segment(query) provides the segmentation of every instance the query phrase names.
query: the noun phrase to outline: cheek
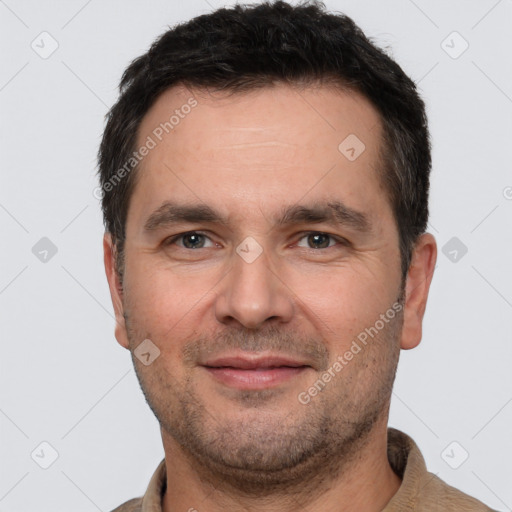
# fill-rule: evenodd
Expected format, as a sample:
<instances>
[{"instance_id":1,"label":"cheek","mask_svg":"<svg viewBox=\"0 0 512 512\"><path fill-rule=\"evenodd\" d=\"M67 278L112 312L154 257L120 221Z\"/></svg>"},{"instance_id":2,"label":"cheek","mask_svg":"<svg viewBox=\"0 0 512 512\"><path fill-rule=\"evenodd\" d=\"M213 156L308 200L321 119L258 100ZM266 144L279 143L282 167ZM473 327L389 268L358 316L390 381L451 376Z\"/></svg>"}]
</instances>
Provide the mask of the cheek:
<instances>
[{"instance_id":1,"label":"cheek","mask_svg":"<svg viewBox=\"0 0 512 512\"><path fill-rule=\"evenodd\" d=\"M368 272L346 269L331 269L323 278L307 280L303 278L301 283L297 282L293 287L298 298L304 305L303 311L323 334L327 341L332 339L332 344L344 346L368 327L373 325L392 305L395 298L390 291L392 287L383 285L382 279Z\"/></svg>"},{"instance_id":2,"label":"cheek","mask_svg":"<svg viewBox=\"0 0 512 512\"><path fill-rule=\"evenodd\" d=\"M126 286L125 290L126 304L130 317L131 324L140 331L155 338L155 343L163 344L173 340L180 340L189 336L198 329L201 323L199 317L211 301L211 297L218 279L214 279L208 272L180 275L168 268L157 268L153 266L143 264L143 257L139 257L138 265L131 265L125 277ZM175 342L169 345L176 346Z\"/></svg>"}]
</instances>

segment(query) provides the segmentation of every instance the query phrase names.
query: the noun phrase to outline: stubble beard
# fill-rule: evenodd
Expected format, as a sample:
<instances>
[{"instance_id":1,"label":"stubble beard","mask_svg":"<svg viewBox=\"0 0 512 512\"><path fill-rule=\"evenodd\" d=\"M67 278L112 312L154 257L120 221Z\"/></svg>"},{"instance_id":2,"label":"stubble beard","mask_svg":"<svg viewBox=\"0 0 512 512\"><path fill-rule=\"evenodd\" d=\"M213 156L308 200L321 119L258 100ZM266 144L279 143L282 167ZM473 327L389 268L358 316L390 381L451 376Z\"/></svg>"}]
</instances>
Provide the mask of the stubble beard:
<instances>
[{"instance_id":1,"label":"stubble beard","mask_svg":"<svg viewBox=\"0 0 512 512\"><path fill-rule=\"evenodd\" d=\"M142 336L129 323L130 316L126 314L126 322L134 366L146 401L160 423L163 433L175 442L196 472L219 489L223 488L248 496L260 496L272 493L289 493L298 488L303 492L309 490L313 491L332 481L353 465L370 439L370 435L378 423L387 422L391 392L396 373L399 351L398 341L403 319L401 314L395 317L325 388L306 405L299 404L296 395L288 397L293 404L288 411L257 415L258 408L265 408L280 391L272 390L240 392L232 405L238 409L244 408L244 415L235 421L225 419L220 412L210 410L202 398L190 376L183 382L178 382L164 366L153 363L150 367L145 367L133 356L133 350L147 335ZM225 333L216 340L223 340L225 345L248 349L281 347L286 348L291 340L298 345L298 340L321 351L325 344L316 340L305 340L300 336L280 336L279 330L267 330L273 335L262 338L260 332L241 343L239 333Z\"/></svg>"}]
</instances>

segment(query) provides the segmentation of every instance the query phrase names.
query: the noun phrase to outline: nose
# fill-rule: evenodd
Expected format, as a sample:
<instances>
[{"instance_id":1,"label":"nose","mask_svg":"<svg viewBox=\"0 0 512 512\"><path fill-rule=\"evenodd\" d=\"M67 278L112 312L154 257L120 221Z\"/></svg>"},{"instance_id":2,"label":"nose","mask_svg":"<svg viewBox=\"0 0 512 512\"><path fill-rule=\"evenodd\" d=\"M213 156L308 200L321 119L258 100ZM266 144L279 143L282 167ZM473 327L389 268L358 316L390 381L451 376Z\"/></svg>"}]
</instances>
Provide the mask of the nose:
<instances>
[{"instance_id":1,"label":"nose","mask_svg":"<svg viewBox=\"0 0 512 512\"><path fill-rule=\"evenodd\" d=\"M233 256L234 260L232 268L221 282L221 287L215 301L215 314L218 321L224 324L237 322L247 328L252 329L259 329L267 323L285 323L290 321L293 315L294 308L292 298L293 294L277 271L270 268L268 259L263 252L255 261L247 262L235 252Z\"/></svg>"}]
</instances>

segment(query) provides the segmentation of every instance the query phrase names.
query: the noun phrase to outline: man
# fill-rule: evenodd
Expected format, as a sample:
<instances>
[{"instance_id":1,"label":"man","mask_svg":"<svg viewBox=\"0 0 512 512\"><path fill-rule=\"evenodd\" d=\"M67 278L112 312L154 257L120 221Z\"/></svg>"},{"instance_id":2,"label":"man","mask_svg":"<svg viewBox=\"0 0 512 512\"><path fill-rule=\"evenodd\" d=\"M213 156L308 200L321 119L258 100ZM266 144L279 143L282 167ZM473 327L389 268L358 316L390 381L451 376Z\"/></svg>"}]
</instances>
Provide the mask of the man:
<instances>
[{"instance_id":1,"label":"man","mask_svg":"<svg viewBox=\"0 0 512 512\"><path fill-rule=\"evenodd\" d=\"M387 427L390 398L400 349L411 349L420 343L423 317L436 259L436 242L426 229L431 158L424 104L400 67L370 42L348 17L326 13L321 4L295 6L279 2L222 9L171 29L128 68L122 78L120 98L110 113L98 157L106 228L104 241L105 265L116 316L116 339L131 352L142 390L161 427L165 457L152 478L145 496L125 503L117 511L392 511L484 511L490 508L449 486L427 471L419 449L408 435Z\"/></svg>"}]
</instances>

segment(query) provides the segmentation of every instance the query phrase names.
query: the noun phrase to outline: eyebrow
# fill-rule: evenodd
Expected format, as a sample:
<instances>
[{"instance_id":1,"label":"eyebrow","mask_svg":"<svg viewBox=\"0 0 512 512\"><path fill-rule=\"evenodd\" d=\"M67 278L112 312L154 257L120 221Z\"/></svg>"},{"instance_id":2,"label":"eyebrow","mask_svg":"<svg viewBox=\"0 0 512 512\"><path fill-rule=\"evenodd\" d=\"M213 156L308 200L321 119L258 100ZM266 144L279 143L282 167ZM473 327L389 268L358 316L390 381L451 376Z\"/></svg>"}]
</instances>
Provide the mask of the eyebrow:
<instances>
[{"instance_id":1,"label":"eyebrow","mask_svg":"<svg viewBox=\"0 0 512 512\"><path fill-rule=\"evenodd\" d=\"M342 226L346 226L362 232L369 232L371 229L371 224L367 215L361 212L349 207L340 201L331 201L327 203L316 203L307 206L297 205L285 208L276 224L285 226L293 224L333 222Z\"/></svg>"},{"instance_id":2,"label":"eyebrow","mask_svg":"<svg viewBox=\"0 0 512 512\"><path fill-rule=\"evenodd\" d=\"M280 226L287 226L304 223L308 224L329 222L345 226L363 232L371 232L371 224L367 215L361 212L349 207L340 201L330 201L326 202L318 202L308 205L293 205L282 209L278 217L274 219L275 225ZM144 226L145 231L154 231L176 223L203 223L203 222L220 224L229 227L228 219L208 205L192 205L178 204L167 200L149 216Z\"/></svg>"},{"instance_id":3,"label":"eyebrow","mask_svg":"<svg viewBox=\"0 0 512 512\"><path fill-rule=\"evenodd\" d=\"M213 209L206 205L182 205L166 201L156 210L149 216L144 226L145 231L154 231L171 224L182 222L194 223L205 222L227 224L225 219Z\"/></svg>"}]
</instances>

